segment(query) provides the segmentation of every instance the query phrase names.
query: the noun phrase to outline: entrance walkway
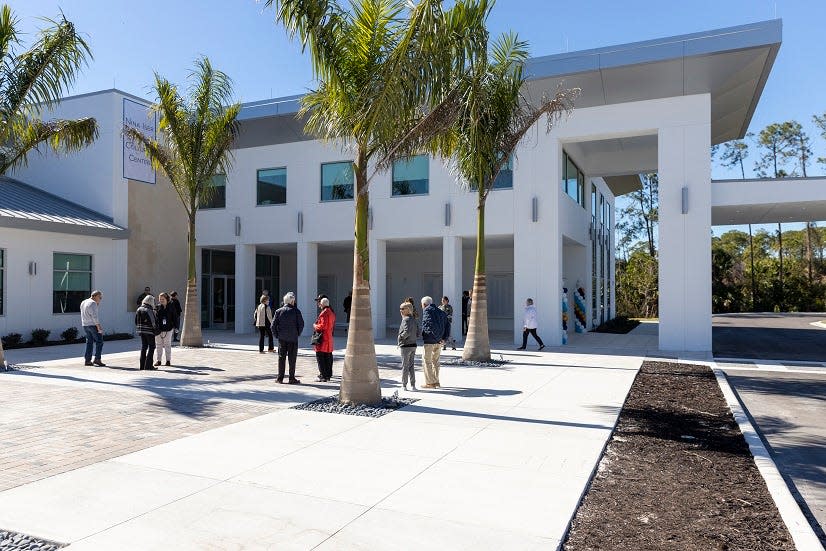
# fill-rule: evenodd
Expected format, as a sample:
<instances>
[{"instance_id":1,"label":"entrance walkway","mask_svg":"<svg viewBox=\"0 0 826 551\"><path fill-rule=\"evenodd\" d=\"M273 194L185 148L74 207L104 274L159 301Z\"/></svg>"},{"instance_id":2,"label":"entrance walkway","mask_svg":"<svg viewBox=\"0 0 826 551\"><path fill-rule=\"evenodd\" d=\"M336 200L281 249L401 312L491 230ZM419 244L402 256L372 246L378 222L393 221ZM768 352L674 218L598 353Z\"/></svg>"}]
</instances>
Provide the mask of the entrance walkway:
<instances>
[{"instance_id":1,"label":"entrance walkway","mask_svg":"<svg viewBox=\"0 0 826 551\"><path fill-rule=\"evenodd\" d=\"M216 348L173 351L176 368L157 372L132 371L137 351L105 355L109 369L79 367L77 357L40 362L37 368L0 375L0 402L26 395L13 404L16 437L0 449L3 466L35 452L45 478L6 481L0 496L1 528L72 544L68 549L193 549L216 548L339 549L555 549L593 471L642 359L642 355L589 355L577 352L516 352L510 347L493 352L511 362L499 368L442 367L440 390L401 394L420 399L415 404L377 419L292 410L291 405L336 392L336 385L311 383L315 369L308 350L300 362L305 384L286 387L273 383L273 356L258 354L253 337L228 337ZM398 355L394 345L378 344L383 394L399 390ZM91 451L87 465L59 467L65 455ZM340 373L341 361L337 356L334 372ZM22 354L11 361L24 364Z\"/></svg>"}]
</instances>

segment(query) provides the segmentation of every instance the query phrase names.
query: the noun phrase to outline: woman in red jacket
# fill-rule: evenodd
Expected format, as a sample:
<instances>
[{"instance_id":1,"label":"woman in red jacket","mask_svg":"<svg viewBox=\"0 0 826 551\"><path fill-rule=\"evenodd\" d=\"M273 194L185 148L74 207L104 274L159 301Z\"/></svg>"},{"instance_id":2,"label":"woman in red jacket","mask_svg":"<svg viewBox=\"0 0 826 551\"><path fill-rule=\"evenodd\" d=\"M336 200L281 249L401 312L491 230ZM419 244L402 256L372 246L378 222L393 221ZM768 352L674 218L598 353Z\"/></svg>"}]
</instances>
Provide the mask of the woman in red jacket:
<instances>
[{"instance_id":1,"label":"woman in red jacket","mask_svg":"<svg viewBox=\"0 0 826 551\"><path fill-rule=\"evenodd\" d=\"M330 306L329 299L324 295L319 295L315 300L321 310L314 325L314 331L321 334L321 341L314 345L319 371L318 382L328 382L332 376L333 356L333 333L336 317L334 312Z\"/></svg>"}]
</instances>

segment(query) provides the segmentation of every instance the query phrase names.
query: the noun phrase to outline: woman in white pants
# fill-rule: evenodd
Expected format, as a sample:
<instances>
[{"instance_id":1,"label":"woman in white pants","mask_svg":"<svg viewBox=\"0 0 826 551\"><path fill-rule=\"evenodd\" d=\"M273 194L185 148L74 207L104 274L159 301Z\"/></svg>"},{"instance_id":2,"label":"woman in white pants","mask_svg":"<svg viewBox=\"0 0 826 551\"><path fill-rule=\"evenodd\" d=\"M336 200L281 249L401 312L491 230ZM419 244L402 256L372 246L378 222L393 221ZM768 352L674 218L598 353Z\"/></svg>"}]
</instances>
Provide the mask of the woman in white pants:
<instances>
[{"instance_id":1,"label":"woman in white pants","mask_svg":"<svg viewBox=\"0 0 826 551\"><path fill-rule=\"evenodd\" d=\"M172 307L169 295L165 292L159 293L159 303L155 312L158 328L161 332L155 336L156 350L156 359L155 366L160 366L165 352L166 358L165 366L171 366L171 347L177 319L177 314L176 309Z\"/></svg>"}]
</instances>

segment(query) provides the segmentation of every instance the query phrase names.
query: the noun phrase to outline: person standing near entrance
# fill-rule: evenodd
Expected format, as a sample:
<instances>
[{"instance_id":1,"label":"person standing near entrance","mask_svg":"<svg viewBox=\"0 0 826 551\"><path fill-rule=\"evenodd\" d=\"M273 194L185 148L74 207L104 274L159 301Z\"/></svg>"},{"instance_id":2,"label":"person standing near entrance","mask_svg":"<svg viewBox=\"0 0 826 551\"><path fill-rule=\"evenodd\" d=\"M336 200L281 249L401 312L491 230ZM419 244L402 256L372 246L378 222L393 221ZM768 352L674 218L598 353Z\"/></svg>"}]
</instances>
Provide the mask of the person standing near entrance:
<instances>
[{"instance_id":1,"label":"person standing near entrance","mask_svg":"<svg viewBox=\"0 0 826 551\"><path fill-rule=\"evenodd\" d=\"M443 296L441 304L438 308L446 314L447 322L447 335L442 350L446 350L449 343L451 344L452 350L456 350L456 341L451 335L453 312L453 307L449 303L449 299L447 296Z\"/></svg>"},{"instance_id":2,"label":"person standing near entrance","mask_svg":"<svg viewBox=\"0 0 826 551\"><path fill-rule=\"evenodd\" d=\"M527 298L526 303L523 325L523 337L522 346L517 349L520 350L526 350L528 335L531 334L539 345L539 349L540 351L546 347L540 337L537 334L537 312L532 298Z\"/></svg>"},{"instance_id":3,"label":"person standing near entrance","mask_svg":"<svg viewBox=\"0 0 826 551\"><path fill-rule=\"evenodd\" d=\"M421 330L418 321L412 315L413 305L408 302L403 302L400 306L401 321L398 336L398 345L400 349L402 364L402 381L404 390L408 390L407 384L409 379L411 391L416 391L415 380L415 370L414 363L417 344L417 339L421 337Z\"/></svg>"},{"instance_id":4,"label":"person standing near entrance","mask_svg":"<svg viewBox=\"0 0 826 551\"><path fill-rule=\"evenodd\" d=\"M270 299L268 295L262 294L259 300L259 304L255 312L255 325L259 332L259 353L264 353L264 341L266 336L268 339L268 352L274 352L273 331L272 333L273 313L269 305Z\"/></svg>"},{"instance_id":5,"label":"person standing near entrance","mask_svg":"<svg viewBox=\"0 0 826 551\"><path fill-rule=\"evenodd\" d=\"M350 291L343 301L343 308L346 315L346 321L349 325L352 303L352 291Z\"/></svg>"},{"instance_id":6,"label":"person standing near entrance","mask_svg":"<svg viewBox=\"0 0 826 551\"><path fill-rule=\"evenodd\" d=\"M320 310L319 314L316 321L313 326L314 331L321 334L320 341L314 344L319 372L317 382L329 382L333 374L333 360L334 338L333 334L335 325L336 316L330 305L329 299L326 295L320 294L315 299Z\"/></svg>"},{"instance_id":7,"label":"person standing near entrance","mask_svg":"<svg viewBox=\"0 0 826 551\"><path fill-rule=\"evenodd\" d=\"M424 352L423 356L425 377L425 388L440 388L439 373L439 361L441 348L448 336L448 327L446 314L434 305L431 297L426 296L421 299L422 313L422 337L424 344Z\"/></svg>"},{"instance_id":8,"label":"person standing near entrance","mask_svg":"<svg viewBox=\"0 0 826 551\"><path fill-rule=\"evenodd\" d=\"M295 373L298 345L298 339L304 329L304 321L301 313L296 304L296 298L294 293L288 292L283 298L284 305L276 311L273 324L273 333L278 342L278 370L277 383L284 383L285 365L289 359L289 384L300 384L300 380L295 377Z\"/></svg>"},{"instance_id":9,"label":"person standing near entrance","mask_svg":"<svg viewBox=\"0 0 826 551\"><path fill-rule=\"evenodd\" d=\"M181 321L183 310L179 301L177 291L173 291L170 296L171 299L170 302L172 309L174 309L176 314L175 325L173 332L173 341L178 343L180 336Z\"/></svg>"},{"instance_id":10,"label":"person standing near entrance","mask_svg":"<svg viewBox=\"0 0 826 551\"><path fill-rule=\"evenodd\" d=\"M171 299L169 294L162 292L158 297L159 304L156 308L156 319L157 327L159 332L155 337L155 342L157 354L155 366L160 366L165 352L166 358L165 366L171 366L171 356L172 340L177 314L171 304Z\"/></svg>"},{"instance_id":11,"label":"person standing near entrance","mask_svg":"<svg viewBox=\"0 0 826 551\"><path fill-rule=\"evenodd\" d=\"M157 370L153 365L153 357L155 349L155 336L158 334L157 321L154 310L155 302L153 295L148 295L143 298L141 305L137 310L135 316L136 333L140 335L141 339L140 366L140 370Z\"/></svg>"},{"instance_id":12,"label":"person standing near entrance","mask_svg":"<svg viewBox=\"0 0 826 551\"><path fill-rule=\"evenodd\" d=\"M467 335L468 325L469 309L470 295L469 291L465 290L462 295L462 300L461 304L462 308L462 334Z\"/></svg>"},{"instance_id":13,"label":"person standing near entrance","mask_svg":"<svg viewBox=\"0 0 826 551\"><path fill-rule=\"evenodd\" d=\"M138 308L142 305L143 301L143 300L146 296L151 294L151 290L149 286L145 287L144 292L139 295L137 299L136 304Z\"/></svg>"},{"instance_id":14,"label":"person standing near entrance","mask_svg":"<svg viewBox=\"0 0 826 551\"><path fill-rule=\"evenodd\" d=\"M94 290L89 298L85 299L80 306L81 320L81 324L85 333L86 340L85 359L85 366L105 366L101 359L102 348L103 344L103 330L99 320L99 304L102 299L102 292L99 290ZM92 358L93 346L94 342L94 362Z\"/></svg>"}]
</instances>

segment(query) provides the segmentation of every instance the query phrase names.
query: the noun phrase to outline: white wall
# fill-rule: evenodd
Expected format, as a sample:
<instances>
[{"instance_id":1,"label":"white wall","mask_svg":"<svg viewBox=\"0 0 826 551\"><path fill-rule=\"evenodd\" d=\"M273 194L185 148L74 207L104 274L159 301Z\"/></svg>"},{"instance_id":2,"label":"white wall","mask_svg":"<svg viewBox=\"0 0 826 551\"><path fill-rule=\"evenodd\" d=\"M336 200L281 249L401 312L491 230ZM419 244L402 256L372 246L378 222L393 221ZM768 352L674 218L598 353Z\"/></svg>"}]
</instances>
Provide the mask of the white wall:
<instances>
[{"instance_id":1,"label":"white wall","mask_svg":"<svg viewBox=\"0 0 826 551\"><path fill-rule=\"evenodd\" d=\"M20 333L25 340L29 340L31 331L37 327L51 330L50 340L58 339L61 332L71 326L77 327L82 334L79 314L53 314L53 253L60 252L92 255L92 288L103 290L104 296L100 309L100 319L105 331L133 332L133 323L116 294L123 289L122 282L126 280L126 264L120 261L118 249L122 242L104 238L4 228L0 235L0 248L5 249L5 313L0 318L0 334L5 335L12 332ZM29 275L29 265L30 261L37 262L37 275Z\"/></svg>"}]
</instances>

